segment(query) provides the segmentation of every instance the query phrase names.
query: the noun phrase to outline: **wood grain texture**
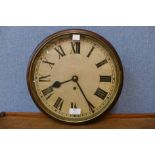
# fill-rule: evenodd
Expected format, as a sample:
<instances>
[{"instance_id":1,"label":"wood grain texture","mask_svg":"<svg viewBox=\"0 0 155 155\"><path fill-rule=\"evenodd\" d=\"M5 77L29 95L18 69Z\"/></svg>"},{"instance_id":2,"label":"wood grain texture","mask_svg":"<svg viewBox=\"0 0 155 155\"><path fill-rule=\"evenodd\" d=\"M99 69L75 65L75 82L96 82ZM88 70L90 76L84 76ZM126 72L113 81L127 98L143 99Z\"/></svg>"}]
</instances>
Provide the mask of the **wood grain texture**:
<instances>
[{"instance_id":1,"label":"wood grain texture","mask_svg":"<svg viewBox=\"0 0 155 155\"><path fill-rule=\"evenodd\" d=\"M77 124L75 125L62 123L56 120L49 118L45 115L41 113L33 113L25 112L27 113L15 112L8 112L6 113L0 113L0 128L3 129L39 129L43 128L48 129L150 129L148 128L153 129L155 128L155 114L109 114L105 115L94 121L88 123L82 124Z\"/></svg>"}]
</instances>

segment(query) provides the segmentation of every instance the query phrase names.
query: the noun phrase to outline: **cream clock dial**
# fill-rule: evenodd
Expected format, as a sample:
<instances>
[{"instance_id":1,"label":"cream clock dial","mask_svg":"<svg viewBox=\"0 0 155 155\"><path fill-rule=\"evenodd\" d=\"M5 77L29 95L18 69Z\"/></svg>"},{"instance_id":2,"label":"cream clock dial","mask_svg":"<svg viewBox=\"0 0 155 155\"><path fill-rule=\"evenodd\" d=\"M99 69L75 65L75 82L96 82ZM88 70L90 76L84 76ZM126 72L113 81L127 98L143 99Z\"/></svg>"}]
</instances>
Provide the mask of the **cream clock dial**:
<instances>
[{"instance_id":1,"label":"cream clock dial","mask_svg":"<svg viewBox=\"0 0 155 155\"><path fill-rule=\"evenodd\" d=\"M66 122L70 122L75 123L88 121L93 119L103 113L115 102L119 95L121 90L123 78L123 74L122 67L120 60L115 50L110 43L100 36L92 32L84 30L67 30L58 32L50 36L41 42L35 50L33 54L28 68L27 77L28 87L31 95L34 101L41 110L50 116L59 120Z\"/></svg>"}]
</instances>

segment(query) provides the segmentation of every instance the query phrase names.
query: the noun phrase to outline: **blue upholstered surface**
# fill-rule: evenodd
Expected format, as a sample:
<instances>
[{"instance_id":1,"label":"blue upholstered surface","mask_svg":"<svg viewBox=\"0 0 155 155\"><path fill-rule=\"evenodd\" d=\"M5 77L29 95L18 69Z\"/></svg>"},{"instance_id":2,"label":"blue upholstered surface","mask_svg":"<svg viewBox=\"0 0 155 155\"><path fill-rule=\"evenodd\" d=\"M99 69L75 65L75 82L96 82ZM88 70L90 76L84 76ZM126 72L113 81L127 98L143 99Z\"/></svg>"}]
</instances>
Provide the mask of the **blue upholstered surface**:
<instances>
[{"instance_id":1,"label":"blue upholstered surface","mask_svg":"<svg viewBox=\"0 0 155 155\"><path fill-rule=\"evenodd\" d=\"M39 111L31 99L31 98L27 89L26 80L26 75L27 65L32 52L38 43L43 39L49 35L57 31L70 28L81 28L91 30L96 32L103 36L113 44L117 51L122 61L124 68L124 86L120 97L117 103L111 111L111 112L116 113L148 113L155 112L155 27L0 27L0 111L14 111L35 112Z\"/></svg>"}]
</instances>

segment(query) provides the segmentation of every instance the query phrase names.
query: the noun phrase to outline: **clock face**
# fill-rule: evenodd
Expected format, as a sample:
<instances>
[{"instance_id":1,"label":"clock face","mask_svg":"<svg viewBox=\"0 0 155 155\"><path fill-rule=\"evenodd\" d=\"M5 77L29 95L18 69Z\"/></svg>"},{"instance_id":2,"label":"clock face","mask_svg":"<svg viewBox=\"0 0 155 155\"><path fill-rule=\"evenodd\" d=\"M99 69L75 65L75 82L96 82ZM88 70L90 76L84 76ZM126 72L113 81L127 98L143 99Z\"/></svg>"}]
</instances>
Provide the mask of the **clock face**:
<instances>
[{"instance_id":1,"label":"clock face","mask_svg":"<svg viewBox=\"0 0 155 155\"><path fill-rule=\"evenodd\" d=\"M45 39L36 49L32 57L28 68L28 72L27 76L30 93L35 102L39 107L40 109L50 116L51 116L62 121L76 123L80 122L84 122L95 118L107 110L118 97L121 89L122 83L122 67L119 59L116 52L110 43L108 42L100 36L92 32L83 30L66 30L54 34Z\"/></svg>"}]
</instances>

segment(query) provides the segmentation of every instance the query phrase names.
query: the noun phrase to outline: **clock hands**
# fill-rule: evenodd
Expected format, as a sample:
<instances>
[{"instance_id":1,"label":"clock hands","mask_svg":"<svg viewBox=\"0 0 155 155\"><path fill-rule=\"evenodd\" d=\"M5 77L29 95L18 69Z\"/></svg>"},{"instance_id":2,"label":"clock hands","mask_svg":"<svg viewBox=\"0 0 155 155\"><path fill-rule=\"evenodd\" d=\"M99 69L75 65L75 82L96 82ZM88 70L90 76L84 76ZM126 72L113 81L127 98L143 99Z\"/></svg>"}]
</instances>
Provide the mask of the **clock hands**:
<instances>
[{"instance_id":1,"label":"clock hands","mask_svg":"<svg viewBox=\"0 0 155 155\"><path fill-rule=\"evenodd\" d=\"M61 87L62 84L72 81L72 79L64 81L63 82L55 81L52 86L52 87L57 88Z\"/></svg>"},{"instance_id":2,"label":"clock hands","mask_svg":"<svg viewBox=\"0 0 155 155\"><path fill-rule=\"evenodd\" d=\"M68 82L73 80L71 79L63 82L56 81L51 85L47 88L43 90L42 91L42 92L44 95L45 96L50 93L53 92L53 88L59 88L62 86L60 85ZM51 96L51 95L50 94L50 96ZM48 96L48 98L49 98L49 97Z\"/></svg>"},{"instance_id":3,"label":"clock hands","mask_svg":"<svg viewBox=\"0 0 155 155\"><path fill-rule=\"evenodd\" d=\"M53 91L53 88L60 88L62 84L64 84L71 81L75 82L80 90L88 105L92 113L93 112L94 114L94 108L95 108L93 104L92 106L92 104L87 98L80 85L78 81L78 76L74 76L70 79L62 82L58 81L56 81L49 87L48 88L49 91Z\"/></svg>"},{"instance_id":4,"label":"clock hands","mask_svg":"<svg viewBox=\"0 0 155 155\"><path fill-rule=\"evenodd\" d=\"M92 104L87 98L82 89L79 83L78 82L78 76L73 76L72 79L77 85L78 86L80 90L88 105L91 111L94 112L94 108L95 108Z\"/></svg>"}]
</instances>

